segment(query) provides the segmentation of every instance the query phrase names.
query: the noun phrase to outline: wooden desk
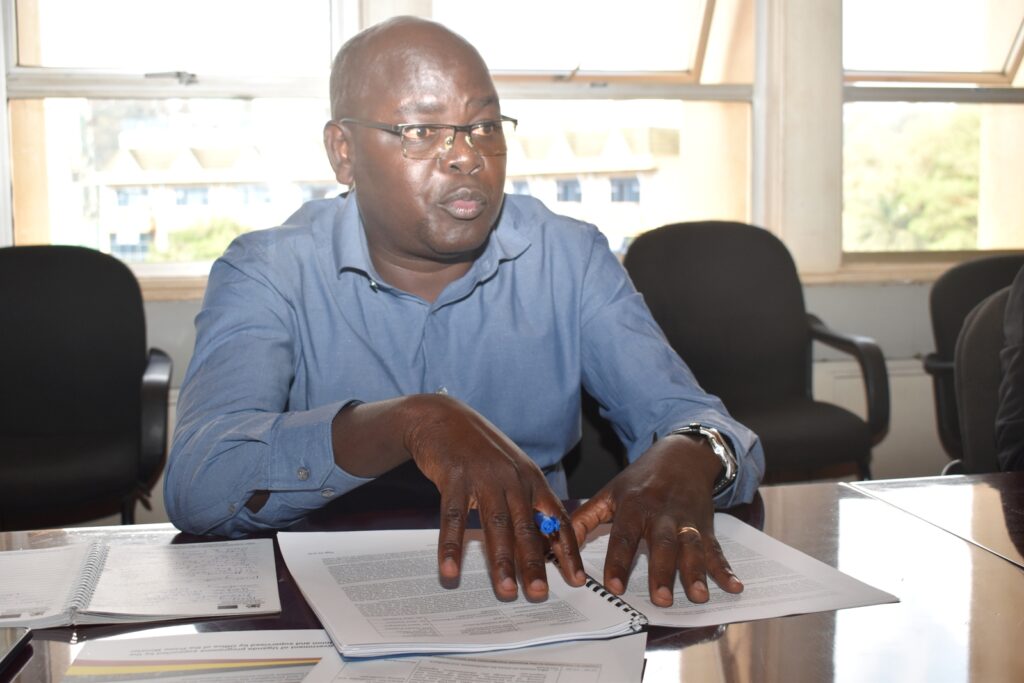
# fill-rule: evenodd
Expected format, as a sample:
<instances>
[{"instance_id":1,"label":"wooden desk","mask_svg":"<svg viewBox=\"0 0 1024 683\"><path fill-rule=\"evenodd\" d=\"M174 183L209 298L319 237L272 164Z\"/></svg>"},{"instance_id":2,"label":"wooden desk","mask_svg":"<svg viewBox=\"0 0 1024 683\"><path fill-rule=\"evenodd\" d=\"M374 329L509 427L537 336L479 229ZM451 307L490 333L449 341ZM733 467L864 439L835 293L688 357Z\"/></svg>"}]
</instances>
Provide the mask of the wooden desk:
<instances>
[{"instance_id":1,"label":"wooden desk","mask_svg":"<svg viewBox=\"0 0 1024 683\"><path fill-rule=\"evenodd\" d=\"M899 603L699 629L650 628L645 681L955 681L1024 680L1024 650L1019 645L1024 599L1024 573L1021 568L977 545L850 486L829 483L764 487L756 504L735 511L737 515L763 527L765 532L857 578L900 597ZM37 631L32 657L15 680L33 683L59 681L74 654L73 637L79 641L139 629L118 625ZM101 537L111 542L194 542L196 538L178 534L168 525L3 533L0 537L1 549L39 547ZM153 633L274 628L315 628L319 625L277 557L283 611L280 615L243 619L212 620L153 629ZM436 515L411 513L334 519L325 514L311 518L306 529L395 528L437 525ZM948 487L991 488L991 478L930 479L915 495L920 503L931 489L937 505L943 505ZM1007 504L1019 511L1022 503L1021 489L1012 487L1016 501ZM1016 541L1024 540L1020 525L1010 531ZM993 497L978 495L986 508L995 505Z\"/></svg>"}]
</instances>

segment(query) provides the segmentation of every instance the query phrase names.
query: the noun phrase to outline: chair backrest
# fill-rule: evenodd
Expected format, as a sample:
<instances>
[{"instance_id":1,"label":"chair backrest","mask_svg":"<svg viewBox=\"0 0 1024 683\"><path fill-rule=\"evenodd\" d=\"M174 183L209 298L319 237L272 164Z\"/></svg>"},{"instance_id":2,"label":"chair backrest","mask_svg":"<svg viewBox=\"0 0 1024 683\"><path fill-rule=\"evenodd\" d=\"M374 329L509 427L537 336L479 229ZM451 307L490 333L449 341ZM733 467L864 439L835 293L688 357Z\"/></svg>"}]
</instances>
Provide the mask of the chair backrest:
<instances>
[{"instance_id":1,"label":"chair backrest","mask_svg":"<svg viewBox=\"0 0 1024 683\"><path fill-rule=\"evenodd\" d=\"M1002 376L1000 352L1004 344L1004 312L1009 291L1007 287L987 297L969 312L964 321L954 350L954 374L963 452L963 469L967 473L999 472L995 441L995 423L998 406L999 387Z\"/></svg>"},{"instance_id":2,"label":"chair backrest","mask_svg":"<svg viewBox=\"0 0 1024 683\"><path fill-rule=\"evenodd\" d=\"M141 292L133 273L117 259L94 250L69 246L23 246L0 248L0 434L11 436L98 434L140 430L140 382L146 362L146 334Z\"/></svg>"},{"instance_id":3,"label":"chair backrest","mask_svg":"<svg viewBox=\"0 0 1024 683\"><path fill-rule=\"evenodd\" d=\"M957 340L966 316L980 302L993 293L1009 285L1024 264L1024 253L983 257L955 265L937 278L930 291L929 304L936 352L928 358L941 369L932 370L938 431L943 446L952 459L962 457L959 413L952 367Z\"/></svg>"},{"instance_id":4,"label":"chair backrest","mask_svg":"<svg viewBox=\"0 0 1024 683\"><path fill-rule=\"evenodd\" d=\"M807 396L810 390L810 356L811 340L801 285L794 262L783 242L765 229L741 223L722 221L675 223L644 233L630 245L623 263L671 344L690 367L702 386L722 398L732 411L770 403L786 396Z\"/></svg>"}]
</instances>

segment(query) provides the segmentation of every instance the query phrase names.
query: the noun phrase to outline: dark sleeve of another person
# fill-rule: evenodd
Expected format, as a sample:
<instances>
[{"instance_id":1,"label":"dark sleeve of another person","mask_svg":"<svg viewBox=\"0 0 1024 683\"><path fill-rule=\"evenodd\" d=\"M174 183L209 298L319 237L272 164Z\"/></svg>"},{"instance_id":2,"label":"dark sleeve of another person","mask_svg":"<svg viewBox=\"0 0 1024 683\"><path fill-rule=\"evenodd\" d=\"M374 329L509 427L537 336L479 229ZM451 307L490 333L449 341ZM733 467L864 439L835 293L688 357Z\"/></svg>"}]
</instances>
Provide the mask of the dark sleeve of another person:
<instances>
[{"instance_id":1,"label":"dark sleeve of another person","mask_svg":"<svg viewBox=\"0 0 1024 683\"><path fill-rule=\"evenodd\" d=\"M1005 310L1004 327L1004 344L1001 354L1003 375L999 391L999 404L996 417L996 449L1000 468L1005 471L1015 470L1024 472L1024 267L1018 273L1011 287Z\"/></svg>"}]
</instances>

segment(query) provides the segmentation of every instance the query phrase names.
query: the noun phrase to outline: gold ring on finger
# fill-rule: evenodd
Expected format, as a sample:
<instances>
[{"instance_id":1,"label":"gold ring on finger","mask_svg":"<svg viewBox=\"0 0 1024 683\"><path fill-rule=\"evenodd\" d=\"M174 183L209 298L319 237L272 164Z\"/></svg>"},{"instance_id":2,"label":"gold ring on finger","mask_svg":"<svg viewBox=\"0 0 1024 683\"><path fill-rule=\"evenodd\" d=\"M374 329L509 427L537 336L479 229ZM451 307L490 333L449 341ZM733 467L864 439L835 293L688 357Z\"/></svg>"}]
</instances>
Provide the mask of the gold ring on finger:
<instances>
[{"instance_id":1,"label":"gold ring on finger","mask_svg":"<svg viewBox=\"0 0 1024 683\"><path fill-rule=\"evenodd\" d=\"M700 534L699 530L692 526L681 526L677 531L677 536L682 536L692 534L694 538L700 539Z\"/></svg>"}]
</instances>

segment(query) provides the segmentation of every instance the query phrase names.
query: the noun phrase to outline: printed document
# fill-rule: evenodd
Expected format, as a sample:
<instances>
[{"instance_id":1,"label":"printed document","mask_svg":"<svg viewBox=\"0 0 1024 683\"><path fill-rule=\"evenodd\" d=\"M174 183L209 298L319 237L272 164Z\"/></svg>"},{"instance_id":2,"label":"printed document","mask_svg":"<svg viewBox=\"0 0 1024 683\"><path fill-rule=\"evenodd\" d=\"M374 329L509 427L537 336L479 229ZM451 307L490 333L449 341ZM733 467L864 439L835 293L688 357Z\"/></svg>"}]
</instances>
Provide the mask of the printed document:
<instances>
[{"instance_id":1,"label":"printed document","mask_svg":"<svg viewBox=\"0 0 1024 683\"><path fill-rule=\"evenodd\" d=\"M92 640L86 642L62 680L66 683L90 683L102 681L125 683L156 681L163 683L253 683L328 683L335 680L343 665L330 640L322 630L272 630L265 631L212 632L176 635L139 637L137 633L124 638Z\"/></svg>"},{"instance_id":2,"label":"printed document","mask_svg":"<svg viewBox=\"0 0 1024 683\"><path fill-rule=\"evenodd\" d=\"M644 622L643 617L593 583L579 587L568 586L555 567L548 567L549 597L545 602L531 603L520 596L513 602L501 602L495 596L486 567L480 530L467 530L460 585L452 590L441 587L437 566L437 529L333 532L279 532L278 541L282 555L302 593L343 656L363 657L396 654L470 652L505 649L570 640L602 638L639 631Z\"/></svg>"},{"instance_id":3,"label":"printed document","mask_svg":"<svg viewBox=\"0 0 1024 683\"><path fill-rule=\"evenodd\" d=\"M485 681L495 683L640 683L643 675L646 634L638 633L608 640L567 642L491 653L396 657L379 659L345 660L341 672L333 679L337 683L421 683L441 681Z\"/></svg>"},{"instance_id":4,"label":"printed document","mask_svg":"<svg viewBox=\"0 0 1024 683\"><path fill-rule=\"evenodd\" d=\"M418 683L445 681L475 681L549 683L640 683L643 671L646 634L638 633L608 640L562 643L489 653L342 660L324 630L278 630L268 631L211 632L191 634L150 636L136 633L117 638L87 641L62 679L64 683L90 683L98 681L181 683L252 683Z\"/></svg>"},{"instance_id":5,"label":"printed document","mask_svg":"<svg viewBox=\"0 0 1024 683\"><path fill-rule=\"evenodd\" d=\"M249 540L186 544L118 544L82 543L50 548L0 552L0 626L24 626L39 628L77 624L145 621L197 617L280 612L272 539L255 539Z\"/></svg>"},{"instance_id":6,"label":"printed document","mask_svg":"<svg viewBox=\"0 0 1024 683\"><path fill-rule=\"evenodd\" d=\"M672 607L656 607L649 599L646 545L642 543L624 599L647 617L651 626L698 627L895 602L899 598L859 581L767 535L727 514L716 513L714 521L716 536L734 572L746 586L741 594L723 592L708 576L709 601L698 605L689 601L677 575ZM587 574L602 579L610 524L594 531L581 550Z\"/></svg>"}]
</instances>

